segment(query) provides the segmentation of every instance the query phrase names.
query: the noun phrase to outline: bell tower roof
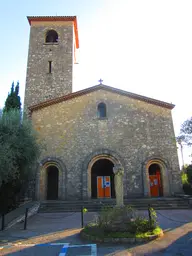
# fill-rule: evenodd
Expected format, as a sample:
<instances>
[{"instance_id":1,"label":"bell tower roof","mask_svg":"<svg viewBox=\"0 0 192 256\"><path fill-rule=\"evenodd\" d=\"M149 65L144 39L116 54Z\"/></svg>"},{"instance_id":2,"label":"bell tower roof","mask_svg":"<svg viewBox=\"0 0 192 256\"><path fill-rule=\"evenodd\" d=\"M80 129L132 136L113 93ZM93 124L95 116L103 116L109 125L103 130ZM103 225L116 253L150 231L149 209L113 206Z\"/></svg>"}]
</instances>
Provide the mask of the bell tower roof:
<instances>
[{"instance_id":1,"label":"bell tower roof","mask_svg":"<svg viewBox=\"0 0 192 256\"><path fill-rule=\"evenodd\" d=\"M34 23L37 22L59 22L57 21L62 22L62 21L64 22L71 21L73 22L75 37L76 47L78 50L79 46L79 39L78 34L77 17L75 16L27 16L28 21L30 25L31 26L34 21Z\"/></svg>"}]
</instances>

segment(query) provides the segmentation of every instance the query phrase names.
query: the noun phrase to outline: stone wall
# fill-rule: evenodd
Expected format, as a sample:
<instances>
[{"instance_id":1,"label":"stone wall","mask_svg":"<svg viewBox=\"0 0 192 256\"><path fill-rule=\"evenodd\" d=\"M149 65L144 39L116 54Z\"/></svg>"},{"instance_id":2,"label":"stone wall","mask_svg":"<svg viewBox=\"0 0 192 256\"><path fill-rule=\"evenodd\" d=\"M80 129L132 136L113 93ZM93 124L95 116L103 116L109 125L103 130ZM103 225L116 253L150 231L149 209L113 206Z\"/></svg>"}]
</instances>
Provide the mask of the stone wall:
<instances>
[{"instance_id":1,"label":"stone wall","mask_svg":"<svg viewBox=\"0 0 192 256\"><path fill-rule=\"evenodd\" d=\"M72 92L72 82L73 60L74 41L73 22L44 22L31 23L29 46L28 58L27 71L26 83L25 96L25 110L30 106L39 103L48 99L52 99ZM53 29L58 33L58 43L45 43L45 40L47 31ZM53 72L49 73L49 61L52 61L52 71Z\"/></svg>"},{"instance_id":2,"label":"stone wall","mask_svg":"<svg viewBox=\"0 0 192 256\"><path fill-rule=\"evenodd\" d=\"M119 157L124 170L124 197L141 196L144 194L144 187L143 172L145 172L146 162L154 158L162 160L164 165L168 182L163 185L168 187L171 182L171 187L166 189L168 195L172 193L181 191L181 184L176 145L171 114L171 110L107 91L103 90L97 90L97 91L40 109L33 112L32 119L35 128L39 133L39 138L46 146L42 152L41 160L53 157L60 159L65 165L65 181L62 185L62 190L66 191L65 199L74 199L82 197L82 189L87 190L87 180L82 178L87 175L88 162L86 162L90 155L96 152L114 152ZM98 119L97 114L97 105L101 102L105 102L107 107L107 118L103 119Z\"/></svg>"}]
</instances>

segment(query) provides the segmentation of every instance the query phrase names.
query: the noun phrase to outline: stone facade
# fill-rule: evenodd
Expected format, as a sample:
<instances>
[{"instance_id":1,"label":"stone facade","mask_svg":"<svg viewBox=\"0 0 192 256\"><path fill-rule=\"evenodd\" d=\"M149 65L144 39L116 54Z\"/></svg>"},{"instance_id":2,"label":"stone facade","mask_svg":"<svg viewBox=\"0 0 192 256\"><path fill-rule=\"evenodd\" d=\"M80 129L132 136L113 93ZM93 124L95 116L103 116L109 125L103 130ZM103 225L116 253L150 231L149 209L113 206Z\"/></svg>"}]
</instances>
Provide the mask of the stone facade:
<instances>
[{"instance_id":1,"label":"stone facade","mask_svg":"<svg viewBox=\"0 0 192 256\"><path fill-rule=\"evenodd\" d=\"M48 159L57 159L64 164L65 168L58 166L62 173L60 180L60 191L66 191L59 195L63 199L70 199L85 198L89 197L88 190L88 180L89 164L94 157L109 157L116 164L121 164L124 169L124 197L143 196L149 195L148 167L149 162L161 165L164 195L168 196L181 191L181 184L176 146L172 121L171 110L164 107L154 105L101 89L98 88L93 92L80 96L36 110L32 112L32 120L35 128L39 134L39 139L45 146L42 152L41 159L57 163L57 160L53 161ZM104 102L107 107L107 116L104 120L97 117L97 106L100 102ZM45 179L41 174L45 162L42 163L38 173L38 180ZM43 182L40 187L46 187ZM38 196L41 197L41 193L37 192Z\"/></svg>"},{"instance_id":2,"label":"stone facade","mask_svg":"<svg viewBox=\"0 0 192 256\"><path fill-rule=\"evenodd\" d=\"M29 46L28 58L27 71L26 83L25 96L25 110L29 106L34 105L43 101L61 96L72 92L72 77L74 57L74 51L75 47L74 40L74 36L73 21L64 21L62 22L56 21L54 22L32 22L31 24ZM46 43L45 40L47 31L54 29L58 34L58 43ZM51 66L52 72L49 74L49 61L51 61Z\"/></svg>"},{"instance_id":3,"label":"stone facade","mask_svg":"<svg viewBox=\"0 0 192 256\"><path fill-rule=\"evenodd\" d=\"M42 146L42 153L38 165L36 184L36 198L42 200L47 199L48 195L47 191L54 186L58 191L58 199L85 199L94 197L92 191L93 177L92 173L94 165L99 161L109 161L114 170L123 170L120 178L111 176L111 182L113 178L120 188L122 182L124 183L119 195L119 205L123 204L122 199L122 192L125 198L151 196L149 177L149 169L152 164L156 164L159 168L161 173L161 182L163 186L163 196L169 196L181 191L181 183L175 139L171 113L174 105L102 85L91 87L76 93L72 93L72 75L75 51L79 47L76 17L56 16L58 17L27 17L31 26L30 35L25 97L25 111L30 113L34 127L38 132L38 139ZM58 41L53 43L45 41L46 33L51 30L55 30L58 35ZM105 118L98 118L98 103L105 103L107 114ZM53 178L56 183L49 185ZM50 71L48 66L50 61L52 66Z\"/></svg>"}]
</instances>

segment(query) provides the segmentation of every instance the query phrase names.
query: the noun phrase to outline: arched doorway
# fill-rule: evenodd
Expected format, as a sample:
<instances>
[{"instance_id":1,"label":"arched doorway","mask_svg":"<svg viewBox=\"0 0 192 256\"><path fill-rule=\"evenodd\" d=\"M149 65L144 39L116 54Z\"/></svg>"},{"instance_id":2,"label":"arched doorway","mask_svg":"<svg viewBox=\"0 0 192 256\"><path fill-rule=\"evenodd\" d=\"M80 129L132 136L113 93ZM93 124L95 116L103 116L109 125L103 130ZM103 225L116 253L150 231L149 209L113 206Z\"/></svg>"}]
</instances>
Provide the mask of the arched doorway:
<instances>
[{"instance_id":1,"label":"arched doorway","mask_svg":"<svg viewBox=\"0 0 192 256\"><path fill-rule=\"evenodd\" d=\"M59 171L57 167L52 165L47 167L47 200L57 200L58 198L58 187L59 175Z\"/></svg>"},{"instance_id":2,"label":"arched doorway","mask_svg":"<svg viewBox=\"0 0 192 256\"><path fill-rule=\"evenodd\" d=\"M148 170L149 174L150 191L151 198L152 197L158 197L163 196L163 187L161 173L161 169L159 165L159 164L154 163L150 165Z\"/></svg>"},{"instance_id":3,"label":"arched doorway","mask_svg":"<svg viewBox=\"0 0 192 256\"><path fill-rule=\"evenodd\" d=\"M114 165L113 162L107 159L98 159L93 165L91 169L91 198L114 198L115 196L114 177L113 169Z\"/></svg>"}]
</instances>

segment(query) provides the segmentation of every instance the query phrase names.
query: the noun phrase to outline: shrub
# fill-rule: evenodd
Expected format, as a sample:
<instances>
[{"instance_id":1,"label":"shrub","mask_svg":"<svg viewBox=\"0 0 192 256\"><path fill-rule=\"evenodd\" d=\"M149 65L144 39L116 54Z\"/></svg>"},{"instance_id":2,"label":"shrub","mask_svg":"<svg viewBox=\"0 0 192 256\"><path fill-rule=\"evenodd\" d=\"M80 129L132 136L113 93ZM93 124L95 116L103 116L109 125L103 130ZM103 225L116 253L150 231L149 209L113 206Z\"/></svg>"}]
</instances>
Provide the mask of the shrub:
<instances>
[{"instance_id":1,"label":"shrub","mask_svg":"<svg viewBox=\"0 0 192 256\"><path fill-rule=\"evenodd\" d=\"M157 215L155 211L151 206L149 209L151 217L151 222L150 223L151 229L155 229L156 228L158 223L157 220Z\"/></svg>"},{"instance_id":2,"label":"shrub","mask_svg":"<svg viewBox=\"0 0 192 256\"><path fill-rule=\"evenodd\" d=\"M182 184L188 184L189 182L188 181L188 177L186 172L184 171L183 170L181 174Z\"/></svg>"},{"instance_id":3,"label":"shrub","mask_svg":"<svg viewBox=\"0 0 192 256\"><path fill-rule=\"evenodd\" d=\"M125 206L120 208L116 207L107 206L103 207L98 217L97 218L97 225L104 230L110 231L109 230L113 231L118 230L127 230L127 224L129 224L133 219L135 215L135 210L133 210L131 206Z\"/></svg>"},{"instance_id":4,"label":"shrub","mask_svg":"<svg viewBox=\"0 0 192 256\"><path fill-rule=\"evenodd\" d=\"M186 195L192 195L192 188L191 184L187 183L183 184L183 190Z\"/></svg>"},{"instance_id":5,"label":"shrub","mask_svg":"<svg viewBox=\"0 0 192 256\"><path fill-rule=\"evenodd\" d=\"M137 216L135 220L133 220L135 221L131 223L132 227L132 232L135 233L146 232L150 230L150 224L149 220L148 220L145 218L138 216Z\"/></svg>"},{"instance_id":6,"label":"shrub","mask_svg":"<svg viewBox=\"0 0 192 256\"><path fill-rule=\"evenodd\" d=\"M150 210L151 220L150 220L143 216L138 216L140 215L136 216L136 217L132 223L130 223L132 227L132 231L136 233L143 233L147 232L151 230L154 230L157 226L157 216L155 210L152 208L148 209Z\"/></svg>"},{"instance_id":7,"label":"shrub","mask_svg":"<svg viewBox=\"0 0 192 256\"><path fill-rule=\"evenodd\" d=\"M187 174L188 182L192 184L192 165L189 165L186 169Z\"/></svg>"},{"instance_id":8,"label":"shrub","mask_svg":"<svg viewBox=\"0 0 192 256\"><path fill-rule=\"evenodd\" d=\"M182 171L181 175L183 187L183 190L186 195L192 195L192 183L191 185L192 178L192 166L190 165L186 168L186 172L185 170L183 171Z\"/></svg>"},{"instance_id":9,"label":"shrub","mask_svg":"<svg viewBox=\"0 0 192 256\"><path fill-rule=\"evenodd\" d=\"M105 238L144 238L148 237L152 235L159 235L162 231L157 224L157 218L156 213L153 208L149 208L151 217L151 222L144 216L138 214L133 208L129 206L121 207L121 208L106 206L101 211L97 219L97 222L90 223L81 231L93 237L102 240Z\"/></svg>"},{"instance_id":10,"label":"shrub","mask_svg":"<svg viewBox=\"0 0 192 256\"><path fill-rule=\"evenodd\" d=\"M151 221L150 221L145 217L138 214L137 211L130 206L126 206L119 208L117 207L105 206L101 211L99 215L96 220L96 224L91 226L99 227L104 232L131 232L129 233L146 232L155 229L157 225L157 218L156 213L151 207L150 209L151 217Z\"/></svg>"}]
</instances>

